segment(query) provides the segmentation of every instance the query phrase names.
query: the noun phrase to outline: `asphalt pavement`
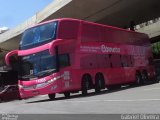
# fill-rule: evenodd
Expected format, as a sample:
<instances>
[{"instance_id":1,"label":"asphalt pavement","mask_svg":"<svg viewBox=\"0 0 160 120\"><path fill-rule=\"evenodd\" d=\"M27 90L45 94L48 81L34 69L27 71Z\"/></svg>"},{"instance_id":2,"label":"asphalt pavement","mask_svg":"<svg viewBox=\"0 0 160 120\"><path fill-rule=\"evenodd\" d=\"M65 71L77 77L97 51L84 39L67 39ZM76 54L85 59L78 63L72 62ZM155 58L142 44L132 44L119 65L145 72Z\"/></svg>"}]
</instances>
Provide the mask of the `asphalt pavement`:
<instances>
[{"instance_id":1,"label":"asphalt pavement","mask_svg":"<svg viewBox=\"0 0 160 120\"><path fill-rule=\"evenodd\" d=\"M137 113L141 114L145 113L151 114L160 113L160 83L155 83L157 84L150 84L138 87L124 87L118 90L112 91L110 91L106 89L101 92L102 93L96 94L95 94L93 90L89 91L89 95L84 97L80 95L82 94L80 93L71 95L71 99L66 99L63 94L57 95L57 97L54 101L49 100L48 96L46 95L36 97L28 99L22 100L16 100L8 102L0 103L0 113L3 114L56 114L137 114Z\"/></svg>"}]
</instances>

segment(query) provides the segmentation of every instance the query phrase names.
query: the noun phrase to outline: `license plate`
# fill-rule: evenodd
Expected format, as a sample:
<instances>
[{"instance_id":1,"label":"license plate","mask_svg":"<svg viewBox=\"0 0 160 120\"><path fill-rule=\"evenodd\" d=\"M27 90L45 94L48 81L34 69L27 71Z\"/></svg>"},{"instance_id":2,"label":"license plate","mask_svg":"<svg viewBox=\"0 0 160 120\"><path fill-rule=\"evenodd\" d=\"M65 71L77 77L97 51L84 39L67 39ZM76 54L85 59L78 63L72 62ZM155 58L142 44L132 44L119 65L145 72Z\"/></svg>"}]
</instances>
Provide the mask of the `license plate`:
<instances>
[{"instance_id":1,"label":"license plate","mask_svg":"<svg viewBox=\"0 0 160 120\"><path fill-rule=\"evenodd\" d=\"M33 93L32 91L33 95L38 95L40 93L37 91L33 91Z\"/></svg>"}]
</instances>

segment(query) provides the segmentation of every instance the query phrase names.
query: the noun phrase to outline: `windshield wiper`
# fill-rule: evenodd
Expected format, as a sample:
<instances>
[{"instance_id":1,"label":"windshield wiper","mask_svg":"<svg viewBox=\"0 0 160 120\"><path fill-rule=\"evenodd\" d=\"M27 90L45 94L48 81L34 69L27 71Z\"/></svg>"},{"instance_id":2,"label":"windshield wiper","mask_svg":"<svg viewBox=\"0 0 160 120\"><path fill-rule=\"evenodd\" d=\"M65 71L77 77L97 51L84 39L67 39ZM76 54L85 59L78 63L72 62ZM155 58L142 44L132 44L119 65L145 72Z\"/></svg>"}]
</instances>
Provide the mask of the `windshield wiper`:
<instances>
[{"instance_id":1,"label":"windshield wiper","mask_svg":"<svg viewBox=\"0 0 160 120\"><path fill-rule=\"evenodd\" d=\"M31 75L25 75L21 77L24 79L36 78L37 76L33 74L29 74Z\"/></svg>"},{"instance_id":2,"label":"windshield wiper","mask_svg":"<svg viewBox=\"0 0 160 120\"><path fill-rule=\"evenodd\" d=\"M38 71L38 75L37 73L36 76L41 77L49 74L55 71L57 69L48 69L50 70L46 70L39 72Z\"/></svg>"}]
</instances>

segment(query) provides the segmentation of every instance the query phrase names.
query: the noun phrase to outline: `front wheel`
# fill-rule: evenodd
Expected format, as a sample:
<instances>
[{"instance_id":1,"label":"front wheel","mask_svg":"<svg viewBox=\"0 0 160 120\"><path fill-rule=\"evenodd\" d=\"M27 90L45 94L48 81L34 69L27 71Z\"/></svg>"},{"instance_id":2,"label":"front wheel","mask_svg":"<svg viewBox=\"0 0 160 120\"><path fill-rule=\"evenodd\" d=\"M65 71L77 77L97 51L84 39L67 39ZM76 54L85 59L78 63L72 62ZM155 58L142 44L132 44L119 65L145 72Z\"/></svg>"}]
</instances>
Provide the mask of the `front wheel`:
<instances>
[{"instance_id":1,"label":"front wheel","mask_svg":"<svg viewBox=\"0 0 160 120\"><path fill-rule=\"evenodd\" d=\"M51 94L48 94L48 97L51 99L49 100L54 100L56 95L55 94L55 93Z\"/></svg>"},{"instance_id":2,"label":"front wheel","mask_svg":"<svg viewBox=\"0 0 160 120\"><path fill-rule=\"evenodd\" d=\"M64 94L65 98L70 98L70 92L65 92Z\"/></svg>"}]
</instances>

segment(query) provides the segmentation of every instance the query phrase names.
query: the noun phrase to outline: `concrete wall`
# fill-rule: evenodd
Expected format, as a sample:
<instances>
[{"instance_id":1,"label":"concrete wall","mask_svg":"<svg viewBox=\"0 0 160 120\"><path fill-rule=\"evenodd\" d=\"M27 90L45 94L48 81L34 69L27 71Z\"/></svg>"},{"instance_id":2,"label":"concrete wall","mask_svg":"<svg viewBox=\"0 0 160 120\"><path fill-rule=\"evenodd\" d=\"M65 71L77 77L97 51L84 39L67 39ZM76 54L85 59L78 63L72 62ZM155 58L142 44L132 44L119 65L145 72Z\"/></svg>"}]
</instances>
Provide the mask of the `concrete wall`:
<instances>
[{"instance_id":1,"label":"concrete wall","mask_svg":"<svg viewBox=\"0 0 160 120\"><path fill-rule=\"evenodd\" d=\"M140 28L136 31L148 34L150 38L154 38L155 37L160 36L160 20L147 26L145 26L141 28Z\"/></svg>"}]
</instances>

